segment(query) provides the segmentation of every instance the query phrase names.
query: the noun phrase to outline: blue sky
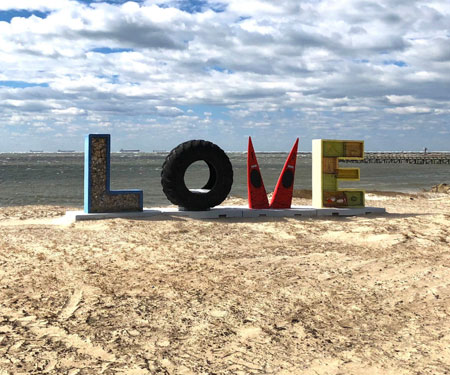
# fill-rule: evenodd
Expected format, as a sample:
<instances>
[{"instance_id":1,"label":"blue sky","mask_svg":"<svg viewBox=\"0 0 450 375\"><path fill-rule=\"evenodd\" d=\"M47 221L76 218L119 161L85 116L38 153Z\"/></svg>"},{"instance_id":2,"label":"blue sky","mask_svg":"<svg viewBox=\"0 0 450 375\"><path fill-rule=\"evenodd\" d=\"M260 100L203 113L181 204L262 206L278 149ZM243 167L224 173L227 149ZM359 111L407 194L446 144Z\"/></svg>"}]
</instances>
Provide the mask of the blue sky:
<instances>
[{"instance_id":1,"label":"blue sky","mask_svg":"<svg viewBox=\"0 0 450 375\"><path fill-rule=\"evenodd\" d=\"M322 0L230 0L218 1L198 0L84 1L68 0L1 0L0 8L0 152L14 151L72 149L82 150L84 135L90 133L111 133L113 149L169 150L185 140L203 138L214 142L227 150L245 151L248 136L252 135L257 151L288 151L296 137L300 137L300 150L311 150L311 140L316 138L365 140L367 150L450 150L450 3L446 0L344 0L340 1Z\"/></svg>"}]
</instances>

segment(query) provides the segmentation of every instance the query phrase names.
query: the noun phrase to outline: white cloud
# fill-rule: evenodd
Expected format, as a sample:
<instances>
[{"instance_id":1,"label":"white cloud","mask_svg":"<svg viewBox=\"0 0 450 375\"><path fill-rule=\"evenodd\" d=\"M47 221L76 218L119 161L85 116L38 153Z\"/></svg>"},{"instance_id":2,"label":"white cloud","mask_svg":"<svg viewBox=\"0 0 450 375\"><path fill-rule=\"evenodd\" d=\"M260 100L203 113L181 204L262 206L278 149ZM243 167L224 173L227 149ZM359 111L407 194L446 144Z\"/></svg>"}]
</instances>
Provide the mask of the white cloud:
<instances>
[{"instance_id":1,"label":"white cloud","mask_svg":"<svg viewBox=\"0 0 450 375\"><path fill-rule=\"evenodd\" d=\"M183 115L183 111L180 109L175 107L161 106L156 106L157 114L161 116L174 117Z\"/></svg>"},{"instance_id":2,"label":"white cloud","mask_svg":"<svg viewBox=\"0 0 450 375\"><path fill-rule=\"evenodd\" d=\"M69 107L71 108L59 109L55 109L51 112L57 115L71 115L71 116L87 114L85 110L73 107Z\"/></svg>"},{"instance_id":3,"label":"white cloud","mask_svg":"<svg viewBox=\"0 0 450 375\"><path fill-rule=\"evenodd\" d=\"M67 8L74 1L64 0L51 1L45 0L2 0L0 3L0 11L15 10L26 10L31 11L35 10L42 11L49 11Z\"/></svg>"},{"instance_id":4,"label":"white cloud","mask_svg":"<svg viewBox=\"0 0 450 375\"><path fill-rule=\"evenodd\" d=\"M370 109L369 107L361 106L341 106L343 107L338 107L338 111L339 110L343 112L363 112L370 111Z\"/></svg>"},{"instance_id":5,"label":"white cloud","mask_svg":"<svg viewBox=\"0 0 450 375\"><path fill-rule=\"evenodd\" d=\"M427 114L432 112L433 110L430 108L426 107L406 106L408 107L403 107L387 108L385 111L388 113L405 115L412 114Z\"/></svg>"},{"instance_id":6,"label":"white cloud","mask_svg":"<svg viewBox=\"0 0 450 375\"><path fill-rule=\"evenodd\" d=\"M409 95L387 95L386 97L390 103L395 104L393 105L406 104L414 103L417 101L413 96Z\"/></svg>"}]
</instances>

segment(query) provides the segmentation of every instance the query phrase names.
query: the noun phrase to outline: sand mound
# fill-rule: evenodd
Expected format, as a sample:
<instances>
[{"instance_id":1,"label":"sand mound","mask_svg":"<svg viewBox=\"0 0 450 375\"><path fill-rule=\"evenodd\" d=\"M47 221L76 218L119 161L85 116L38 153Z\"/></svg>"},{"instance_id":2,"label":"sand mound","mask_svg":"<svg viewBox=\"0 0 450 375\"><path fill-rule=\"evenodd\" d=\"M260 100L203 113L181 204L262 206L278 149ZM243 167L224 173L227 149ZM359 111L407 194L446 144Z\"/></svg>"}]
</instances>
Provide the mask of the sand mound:
<instances>
[{"instance_id":1,"label":"sand mound","mask_svg":"<svg viewBox=\"0 0 450 375\"><path fill-rule=\"evenodd\" d=\"M450 185L445 183L444 183L433 186L430 190L432 192L439 193L443 193L450 194Z\"/></svg>"}]
</instances>

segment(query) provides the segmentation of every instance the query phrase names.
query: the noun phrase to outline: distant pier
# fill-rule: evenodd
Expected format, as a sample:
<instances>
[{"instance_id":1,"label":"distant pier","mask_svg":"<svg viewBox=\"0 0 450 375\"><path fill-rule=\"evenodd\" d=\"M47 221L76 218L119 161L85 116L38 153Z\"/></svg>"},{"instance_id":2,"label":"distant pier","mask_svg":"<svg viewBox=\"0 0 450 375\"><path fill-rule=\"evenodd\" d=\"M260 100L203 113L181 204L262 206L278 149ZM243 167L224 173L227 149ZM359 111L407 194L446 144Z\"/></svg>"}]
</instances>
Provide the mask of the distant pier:
<instances>
[{"instance_id":1,"label":"distant pier","mask_svg":"<svg viewBox=\"0 0 450 375\"><path fill-rule=\"evenodd\" d=\"M345 160L345 162L362 163L391 163L398 164L402 163L413 164L450 164L450 152L431 152L427 153L421 152L364 152L364 161L358 160Z\"/></svg>"}]
</instances>

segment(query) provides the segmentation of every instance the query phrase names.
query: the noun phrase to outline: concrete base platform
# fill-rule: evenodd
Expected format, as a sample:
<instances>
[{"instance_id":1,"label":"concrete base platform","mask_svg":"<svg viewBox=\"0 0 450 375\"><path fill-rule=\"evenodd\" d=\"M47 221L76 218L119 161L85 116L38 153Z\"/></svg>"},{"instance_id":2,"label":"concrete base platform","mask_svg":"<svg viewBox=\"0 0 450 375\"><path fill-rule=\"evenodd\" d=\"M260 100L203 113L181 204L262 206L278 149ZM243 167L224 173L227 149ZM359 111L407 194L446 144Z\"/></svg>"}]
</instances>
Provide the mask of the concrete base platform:
<instances>
[{"instance_id":1,"label":"concrete base platform","mask_svg":"<svg viewBox=\"0 0 450 375\"><path fill-rule=\"evenodd\" d=\"M387 211L383 208L374 207L354 208L326 208L318 209L308 206L295 206L290 209L250 209L246 207L238 206L229 207L219 206L206 211L183 211L176 208L164 207L166 208L159 208L145 209L141 212L94 213L85 213L82 211L68 211L64 217L65 221L73 222L83 220L92 220L122 218L130 218L141 219L151 217L156 217L164 220L164 217L188 217L196 219L244 218L273 217L307 217L342 216L357 216L369 214L381 214Z\"/></svg>"}]
</instances>

